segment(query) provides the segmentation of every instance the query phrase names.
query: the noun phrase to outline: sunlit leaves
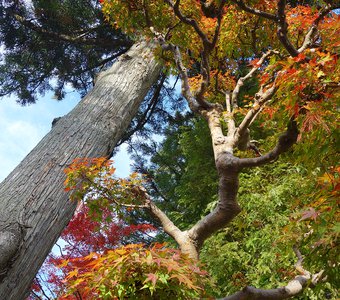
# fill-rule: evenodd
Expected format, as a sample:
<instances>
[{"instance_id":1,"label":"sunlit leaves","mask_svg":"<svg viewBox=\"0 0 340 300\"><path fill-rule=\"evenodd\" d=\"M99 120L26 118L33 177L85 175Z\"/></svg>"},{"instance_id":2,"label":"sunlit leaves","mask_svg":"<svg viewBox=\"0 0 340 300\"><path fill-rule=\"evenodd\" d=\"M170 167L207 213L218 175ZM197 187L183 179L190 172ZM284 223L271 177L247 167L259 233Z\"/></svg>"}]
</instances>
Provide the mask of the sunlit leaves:
<instances>
[{"instance_id":1,"label":"sunlit leaves","mask_svg":"<svg viewBox=\"0 0 340 300\"><path fill-rule=\"evenodd\" d=\"M67 178L65 181L65 191L71 191L70 200L81 201L85 200L89 209L90 214L97 218L101 219L106 208L121 214L123 208L132 209L138 207L138 205L144 205L146 200L146 196L142 187L144 181L143 176L135 173L131 174L128 178L116 178L114 175L115 169L107 158L96 158L86 159L76 159L65 171Z\"/></svg>"},{"instance_id":2,"label":"sunlit leaves","mask_svg":"<svg viewBox=\"0 0 340 300\"><path fill-rule=\"evenodd\" d=\"M331 167L324 174L317 178L313 191L297 199L295 212L291 214L291 222L285 227L285 237L286 241L290 239L292 244L299 243L306 253L310 253L306 257L305 263L309 265L311 270L325 270L325 274L329 283L336 282L340 279L336 270L338 262L338 253L340 214L338 209L340 196L339 167ZM334 293L334 287L328 284L329 293Z\"/></svg>"},{"instance_id":3,"label":"sunlit leaves","mask_svg":"<svg viewBox=\"0 0 340 300\"><path fill-rule=\"evenodd\" d=\"M91 269L87 262L98 257L98 253L103 253L111 249L115 249L123 244L131 243L137 240L140 241L147 240L147 233L155 233L156 229L149 224L130 224L123 219L119 219L117 215L108 208L103 208L102 217L95 220L89 213L89 208L83 204L79 206L75 215L61 235L60 249L60 253L55 251L49 255L42 268L43 277L46 277L47 282L43 281L42 277L36 277L33 288L37 294L41 294L42 290L47 288L61 299L75 299L72 295L66 296L60 296L65 292L66 283L70 280L75 281L78 285L85 280L81 278L78 278L79 272L91 271ZM90 269L86 270L85 263Z\"/></svg>"},{"instance_id":4,"label":"sunlit leaves","mask_svg":"<svg viewBox=\"0 0 340 300\"><path fill-rule=\"evenodd\" d=\"M315 20L319 15L318 11L315 7L299 5L293 8L292 8L287 11L287 20L289 25L290 31L290 35L295 44L302 46L305 36L305 35L312 25ZM316 44L322 43L324 50L336 52L340 46L339 33L340 35L339 14L333 12L328 14L321 22L319 25L319 35Z\"/></svg>"},{"instance_id":5,"label":"sunlit leaves","mask_svg":"<svg viewBox=\"0 0 340 300\"><path fill-rule=\"evenodd\" d=\"M258 82L253 78L256 87L265 90L275 83L278 91L270 104L271 108L265 110L271 112L271 118L276 111L281 128L291 116L298 117L302 131L311 132L320 128L329 132L330 123L334 122L334 110L335 100L339 95L339 67L337 55L339 45L339 16L331 12L318 22L318 31L314 38L313 48L308 49L296 57L289 56L281 43L277 40L277 24L271 20L250 14L227 1L221 12L221 26L213 49L208 56L210 70L208 87L204 95L209 101L224 104L223 93L234 89L242 66L247 60L251 61L249 68L254 67L258 58L268 49L275 49L280 54L263 63L258 73ZM205 10L200 1L186 0L179 1L178 9L186 19L185 23L171 6L176 2L168 1L103 1L103 13L119 27L136 35L152 38L156 36L148 29L152 28L166 37L166 41L180 47L184 63L190 71L189 82L192 93L199 90L204 79L202 65L202 52L204 48L204 35L207 40L212 41L218 26L218 17L212 13L220 5L220 1L205 1ZM287 5L285 9L287 20L287 37L297 49L302 46L309 31L322 10L312 5ZM247 3L252 7L275 15L277 11L277 3L273 1L251 1ZM238 99L248 111L254 102L255 88L246 98ZM165 51L156 51L166 61L165 65L172 67L175 74L176 68L171 55ZM326 111L317 116L310 108L313 105L313 110ZM244 95L246 86L241 89L240 95ZM210 12L205 11L209 6ZM198 26L198 31L193 24Z\"/></svg>"},{"instance_id":6,"label":"sunlit leaves","mask_svg":"<svg viewBox=\"0 0 340 300\"><path fill-rule=\"evenodd\" d=\"M192 299L204 295L203 284L207 284L207 273L203 271L192 261L178 250L166 248L164 244L155 244L150 248L140 244L130 244L130 245L112 250L107 251L101 254L96 254L92 253L87 257L78 260L82 264L77 264L76 259L72 261L77 268L70 271L67 276L67 288L69 295L76 291L86 299L102 298L107 299L149 299L153 297L161 299L165 299L168 297L175 299Z\"/></svg>"}]
</instances>

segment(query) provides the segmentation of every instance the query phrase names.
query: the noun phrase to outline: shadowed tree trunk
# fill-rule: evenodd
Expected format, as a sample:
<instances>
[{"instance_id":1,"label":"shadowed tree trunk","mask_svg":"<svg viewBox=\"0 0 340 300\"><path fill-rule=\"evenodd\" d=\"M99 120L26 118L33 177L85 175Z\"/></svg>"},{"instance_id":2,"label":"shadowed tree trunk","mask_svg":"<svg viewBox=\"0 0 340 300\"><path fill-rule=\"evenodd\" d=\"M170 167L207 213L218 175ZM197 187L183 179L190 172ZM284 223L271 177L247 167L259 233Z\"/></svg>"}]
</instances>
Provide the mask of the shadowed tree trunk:
<instances>
[{"instance_id":1,"label":"shadowed tree trunk","mask_svg":"<svg viewBox=\"0 0 340 300\"><path fill-rule=\"evenodd\" d=\"M150 46L142 42L135 45L114 64L110 69L100 74L95 87L71 112L59 120L52 129L0 185L0 299L13 300L25 299L33 278L62 231L74 213L76 203L69 202L68 195L63 188L65 177L63 170L72 160L78 157L97 157L110 155L115 146L136 113L140 103L146 95L151 86L157 79L161 67L154 59Z\"/></svg>"}]
</instances>

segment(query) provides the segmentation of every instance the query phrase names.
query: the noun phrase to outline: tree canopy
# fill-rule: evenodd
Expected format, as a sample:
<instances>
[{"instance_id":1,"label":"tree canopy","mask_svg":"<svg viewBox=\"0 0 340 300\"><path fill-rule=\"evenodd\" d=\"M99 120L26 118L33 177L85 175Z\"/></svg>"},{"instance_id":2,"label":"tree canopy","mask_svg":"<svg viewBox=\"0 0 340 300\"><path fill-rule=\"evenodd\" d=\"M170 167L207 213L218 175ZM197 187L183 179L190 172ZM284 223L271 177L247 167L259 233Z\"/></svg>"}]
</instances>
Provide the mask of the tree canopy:
<instances>
[{"instance_id":1,"label":"tree canopy","mask_svg":"<svg viewBox=\"0 0 340 300\"><path fill-rule=\"evenodd\" d=\"M211 295L226 299L285 299L299 296L319 299L337 297L336 274L339 225L338 201L339 191L338 121L340 25L338 11L340 5L338 1L199 0L131 1L101 0L103 14L114 30L121 30L132 40L146 40L155 44L155 55L163 64L165 72L180 77L181 91L189 108L169 117L169 127L164 131L166 138L161 145L139 143L138 148L143 151L136 161L136 170L144 175L134 174L128 179L118 179L113 176L114 171L105 158L80 158L67 169L66 187L73 200L85 202L94 218L107 220L107 209L122 218L151 223L163 230L179 248L180 252L158 244L150 247L132 245L121 248L94 250L85 257L81 256L67 275L62 297L92 299L96 297L112 299L178 296L183 299ZM200 260L205 262L217 287L210 289L214 285L201 270ZM60 267L72 267L66 259ZM322 286L313 293L309 287ZM155 238L165 240L164 234ZM172 267L169 259L175 262Z\"/></svg>"},{"instance_id":2,"label":"tree canopy","mask_svg":"<svg viewBox=\"0 0 340 300\"><path fill-rule=\"evenodd\" d=\"M148 181L136 174L126 181L115 180L111 176L113 171L104 160L90 162L86 160L77 161L68 171L67 188L73 190L72 197L78 200L85 198L88 206L100 217L109 205L119 215L137 216L144 209L149 215L144 215L144 220L154 220L177 244L182 253L197 261L199 257L206 263L219 289L219 296L232 293L223 299L283 299L296 296L309 286L318 284L323 275L328 274L329 281L320 292L312 293L310 297L332 297L336 292L335 280L336 248L338 233L338 215L336 205L339 188L338 158L336 151L339 140L336 133L338 116L336 100L339 96L339 16L334 10L340 7L338 3L327 1L288 2L284 1L195 1L191 0L161 1L126 1L102 0L104 15L114 28L120 28L133 39L140 37L154 41L158 46L156 54L170 73L180 76L182 92L194 117L187 111L172 118L161 146L145 143L138 145L142 152L136 161L136 170L144 174ZM109 298L122 297L115 289L119 287L115 280L117 272L112 266L119 264L109 258L114 254L102 253L95 260L98 271L100 262L110 261L111 266L105 266L98 278L89 279L89 272L79 276L70 285L71 296L75 289ZM142 283L152 282L152 288L163 290L157 283L168 282L157 268ZM148 288L152 295L154 291L147 284L139 289ZM271 289L279 284L285 283L284 287ZM151 154L151 160L145 158L145 154ZM134 284L134 296L139 293ZM155 257L153 263L160 265Z\"/></svg>"}]
</instances>

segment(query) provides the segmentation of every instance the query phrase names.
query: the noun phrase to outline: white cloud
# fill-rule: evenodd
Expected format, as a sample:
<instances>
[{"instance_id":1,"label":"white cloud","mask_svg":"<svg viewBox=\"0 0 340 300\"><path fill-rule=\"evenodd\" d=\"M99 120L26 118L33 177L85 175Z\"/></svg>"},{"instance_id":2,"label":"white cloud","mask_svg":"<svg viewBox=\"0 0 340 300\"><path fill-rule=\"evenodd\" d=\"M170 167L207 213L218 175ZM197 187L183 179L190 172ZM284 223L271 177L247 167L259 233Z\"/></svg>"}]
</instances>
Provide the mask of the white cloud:
<instances>
[{"instance_id":1,"label":"white cloud","mask_svg":"<svg viewBox=\"0 0 340 300\"><path fill-rule=\"evenodd\" d=\"M1 163L0 174L0 180L1 182L36 145L50 129L53 118L64 115L70 111L79 100L79 96L73 95L61 102L56 101L51 99L51 94L48 94L33 105L23 107L16 103L13 97L4 98L0 100L0 126L1 130L0 137L0 159Z\"/></svg>"}]
</instances>

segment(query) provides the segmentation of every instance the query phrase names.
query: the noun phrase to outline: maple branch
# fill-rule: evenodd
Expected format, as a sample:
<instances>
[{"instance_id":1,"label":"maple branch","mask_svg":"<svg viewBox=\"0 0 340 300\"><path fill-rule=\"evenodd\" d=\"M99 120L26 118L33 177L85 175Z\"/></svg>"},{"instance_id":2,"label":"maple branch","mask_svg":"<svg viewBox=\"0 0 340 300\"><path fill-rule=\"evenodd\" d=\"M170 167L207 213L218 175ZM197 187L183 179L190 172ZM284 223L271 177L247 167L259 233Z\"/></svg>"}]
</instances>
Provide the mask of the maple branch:
<instances>
[{"instance_id":1,"label":"maple branch","mask_svg":"<svg viewBox=\"0 0 340 300\"><path fill-rule=\"evenodd\" d=\"M198 250L207 238L218 230L225 227L241 210L236 198L239 185L239 180L238 178L240 170L238 166L238 158L227 152L222 152L215 160L216 165L219 175L219 184L218 193L219 199L216 206L212 212L205 216L190 229L188 231L190 238L196 243Z\"/></svg>"},{"instance_id":2,"label":"maple branch","mask_svg":"<svg viewBox=\"0 0 340 300\"><path fill-rule=\"evenodd\" d=\"M233 107L237 107L237 98L239 94L240 90L244 83L247 79L252 78L255 73L261 66L267 57L268 57L274 54L281 54L277 51L273 50L269 50L264 54L263 55L256 64L244 77L240 77L237 82L235 87L232 93L231 102L233 106Z\"/></svg>"},{"instance_id":3,"label":"maple branch","mask_svg":"<svg viewBox=\"0 0 340 300\"><path fill-rule=\"evenodd\" d=\"M179 72L182 84L182 88L181 90L182 94L188 102L190 109L194 112L198 112L200 108L207 109L211 108L215 105L205 100L203 96L205 88L204 78L203 78L200 90L196 95L196 96L191 93L189 82L189 78L187 72L187 70L183 63L181 54L178 46L168 45L168 49L170 49L173 53L176 65Z\"/></svg>"},{"instance_id":4,"label":"maple branch","mask_svg":"<svg viewBox=\"0 0 340 300\"><path fill-rule=\"evenodd\" d=\"M169 0L165 0L165 2L169 4L169 6L173 9L174 13L182 22L191 26L192 26L201 39L203 43L204 44L208 45L212 45L212 41L211 43L208 38L204 32L202 30L195 19L187 18L189 17L184 16L179 8L180 2L180 0L176 0L175 4L173 1Z\"/></svg>"},{"instance_id":5,"label":"maple branch","mask_svg":"<svg viewBox=\"0 0 340 300\"><path fill-rule=\"evenodd\" d=\"M173 53L175 62L180 76L182 85L181 90L182 94L186 99L191 110L195 112L199 110L200 106L206 107L210 107L212 105L206 102L198 103L194 96L190 90L189 79L186 68L183 63L182 57L180 51L178 47L170 43L167 43L164 35L158 32L152 27L150 27L150 31L154 34L162 49L166 51L170 51Z\"/></svg>"},{"instance_id":6,"label":"maple branch","mask_svg":"<svg viewBox=\"0 0 340 300\"><path fill-rule=\"evenodd\" d=\"M235 133L235 143L237 144L240 139L245 133L260 111L265 104L266 103L271 100L277 89L277 88L274 81L273 85L264 92L262 90L262 86L260 92L258 92L255 96L255 102L252 107L248 112L237 129Z\"/></svg>"},{"instance_id":7,"label":"maple branch","mask_svg":"<svg viewBox=\"0 0 340 300\"><path fill-rule=\"evenodd\" d=\"M182 95L187 99L189 106L193 111L198 111L199 107L207 108L211 107L211 104L207 102L201 97L196 97L191 93L187 71L183 63L181 54L179 48L176 46L172 46L172 50L175 60L177 68L180 74L180 76L182 83Z\"/></svg>"},{"instance_id":8,"label":"maple branch","mask_svg":"<svg viewBox=\"0 0 340 300\"><path fill-rule=\"evenodd\" d=\"M293 249L298 259L295 265L296 269L302 274L297 276L293 280L289 281L286 286L274 289L261 289L249 286L245 287L243 290L219 300L278 300L291 298L300 294L311 282L314 286L319 282L322 277L323 271L321 271L318 273L311 275L311 273L305 270L302 266L303 257L296 246Z\"/></svg>"},{"instance_id":9,"label":"maple branch","mask_svg":"<svg viewBox=\"0 0 340 300\"><path fill-rule=\"evenodd\" d=\"M340 8L340 4L338 3L334 4L328 3L319 13L318 17L314 20L310 28L306 34L303 42L301 46L297 51L301 53L305 50L313 45L315 35L318 31L317 27L321 20L331 11L335 9Z\"/></svg>"},{"instance_id":10,"label":"maple branch","mask_svg":"<svg viewBox=\"0 0 340 300\"><path fill-rule=\"evenodd\" d=\"M273 161L277 159L279 155L289 150L292 145L296 143L299 132L296 121L292 118L288 124L286 132L281 135L278 140L277 144L273 150L262 156L254 158L241 158L238 163L240 168L260 166Z\"/></svg>"},{"instance_id":11,"label":"maple branch","mask_svg":"<svg viewBox=\"0 0 340 300\"><path fill-rule=\"evenodd\" d=\"M255 8L253 8L244 3L244 1L242 0L232 0L238 7L247 12L258 16L278 22L278 19L276 15L262 11L259 10Z\"/></svg>"},{"instance_id":12,"label":"maple branch","mask_svg":"<svg viewBox=\"0 0 340 300\"><path fill-rule=\"evenodd\" d=\"M112 192L115 190L112 190L106 187L101 185L90 179L86 177L83 177L82 180L90 183L90 185L94 187L97 193L98 193L103 197L110 202L111 201L116 205L121 207L130 208L136 208L143 209L148 208L148 203L140 204L131 204L123 203L119 201L116 200L117 196ZM132 186L140 193L142 191L140 187L136 186ZM144 194L143 194L139 196L144 196Z\"/></svg>"},{"instance_id":13,"label":"maple branch","mask_svg":"<svg viewBox=\"0 0 340 300\"><path fill-rule=\"evenodd\" d=\"M279 0L277 6L277 17L278 23L277 34L278 38L281 43L286 49L290 55L294 57L298 55L299 53L295 47L293 45L288 38L288 24L286 20L285 8L286 4L286 0Z\"/></svg>"},{"instance_id":14,"label":"maple branch","mask_svg":"<svg viewBox=\"0 0 340 300\"><path fill-rule=\"evenodd\" d=\"M198 35L202 41L203 45L202 58L202 78L200 87L195 96L198 102L203 108L207 108L212 106L203 98L206 90L210 83L210 76L209 55L212 50L215 46L217 42L221 26L223 5L225 5L225 0L221 1L219 8L217 20L217 24L215 30L214 36L212 41L209 41L207 36L200 27L196 20L184 16L179 8L180 0L178 0L174 3L170 0L165 0L170 6L173 10L175 15L184 23L190 25L195 31Z\"/></svg>"},{"instance_id":15,"label":"maple branch","mask_svg":"<svg viewBox=\"0 0 340 300\"><path fill-rule=\"evenodd\" d=\"M148 207L147 207L151 214L159 220L161 224L164 231L165 232L169 235L180 245L180 241L179 240L183 233L169 218L154 202L149 199L148 202Z\"/></svg>"},{"instance_id":16,"label":"maple branch","mask_svg":"<svg viewBox=\"0 0 340 300\"><path fill-rule=\"evenodd\" d=\"M198 91L196 91L195 96L198 102L203 102L204 100L204 95L210 83L210 68L208 54L204 48L204 51L202 52L201 69L201 73L202 77L200 87Z\"/></svg>"},{"instance_id":17,"label":"maple branch","mask_svg":"<svg viewBox=\"0 0 340 300\"><path fill-rule=\"evenodd\" d=\"M164 231L166 233L170 236L176 241L180 248L182 252L188 254L192 259L198 260L198 252L193 242L190 238L187 231L181 231L170 219L151 199L145 188L141 186L138 186L139 193L143 194L145 201L145 206L144 208L149 210L149 211L155 218L159 220Z\"/></svg>"}]
</instances>

